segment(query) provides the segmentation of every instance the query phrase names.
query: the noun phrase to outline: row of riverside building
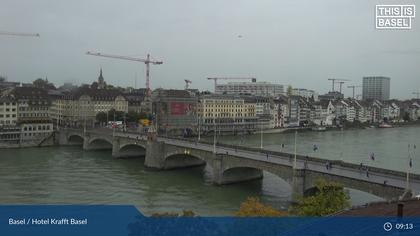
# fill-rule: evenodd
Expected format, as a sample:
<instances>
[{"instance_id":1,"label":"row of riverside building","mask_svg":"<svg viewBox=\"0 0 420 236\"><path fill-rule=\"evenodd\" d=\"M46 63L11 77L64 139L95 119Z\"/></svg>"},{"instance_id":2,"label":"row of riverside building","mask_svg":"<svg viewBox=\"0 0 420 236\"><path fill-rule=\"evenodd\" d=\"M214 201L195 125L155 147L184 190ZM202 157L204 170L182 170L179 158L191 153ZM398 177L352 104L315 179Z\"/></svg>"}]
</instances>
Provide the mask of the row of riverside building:
<instances>
[{"instance_id":1,"label":"row of riverside building","mask_svg":"<svg viewBox=\"0 0 420 236\"><path fill-rule=\"evenodd\" d=\"M159 134L166 135L204 135L216 132L221 133L253 133L262 130L291 127L314 126L339 126L355 122L370 124L385 122L400 122L410 120L418 120L420 116L420 99L414 99L405 101L368 99L362 100L347 98L337 92L318 96L313 90L299 89L293 89L289 96L285 95L282 86L277 85L270 87L270 83L233 83L225 90L219 86L215 93L201 92L192 89L188 90L158 89L154 90L150 98L146 96L146 89L118 89L110 87L105 82L101 71L98 81L91 85L85 85L73 88L46 89L32 86L27 84L23 86L16 83L9 83L1 88L0 107L0 141L11 142L39 141L51 135L55 127L91 127L98 126L96 119L97 114L101 112L107 112L111 109L125 113L131 112L148 113L153 119L153 125Z\"/></svg>"}]
</instances>

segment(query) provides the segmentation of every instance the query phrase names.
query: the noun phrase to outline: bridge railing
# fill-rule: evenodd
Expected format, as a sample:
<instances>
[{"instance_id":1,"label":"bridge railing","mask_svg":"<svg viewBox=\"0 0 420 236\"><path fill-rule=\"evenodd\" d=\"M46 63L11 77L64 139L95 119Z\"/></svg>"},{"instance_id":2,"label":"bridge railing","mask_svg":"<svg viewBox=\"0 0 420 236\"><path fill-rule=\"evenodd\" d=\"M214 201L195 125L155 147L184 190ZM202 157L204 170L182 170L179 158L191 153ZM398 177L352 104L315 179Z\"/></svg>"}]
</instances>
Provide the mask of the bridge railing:
<instances>
[{"instance_id":1,"label":"bridge railing","mask_svg":"<svg viewBox=\"0 0 420 236\"><path fill-rule=\"evenodd\" d=\"M346 168L363 170L367 168L369 169L369 172L375 173L384 174L402 177L406 177L406 173L401 171L391 170L367 165L363 165L361 169L361 165L346 162L339 160L334 160L297 154L296 156L297 160L315 162L321 165L328 163L331 163L332 165L339 166ZM222 147L259 153L268 154L272 156L279 156L283 157L294 158L294 153L289 153L269 150L252 147L241 146L228 144L224 143L217 143L217 146ZM189 142L195 142L197 141L186 138L176 137L171 137L159 136L166 138ZM412 173L410 173L410 180L420 180L420 175ZM197 142L200 143L209 145L213 145L213 142L201 140Z\"/></svg>"},{"instance_id":2,"label":"bridge railing","mask_svg":"<svg viewBox=\"0 0 420 236\"><path fill-rule=\"evenodd\" d=\"M297 154L296 156L297 160L315 162L321 165L328 163L331 163L332 165L339 166L346 168L355 169L360 169L360 165L346 162L339 160L335 160L327 159L316 157L312 157L305 155L301 155ZM259 153L268 154L272 156L277 156L290 158L294 158L294 154L290 153L268 150L264 149L262 150L259 148L234 145L223 143L217 143L217 146L246 151ZM363 165L363 168L368 168L369 172L373 172L383 174L390 174L395 176L406 177L406 173L401 171L392 170L376 167L365 165ZM188 142L197 142L202 144L213 145L213 142L202 140L198 141L187 138L169 136L159 135L159 137L177 140ZM410 179L420 181L420 175L416 174L410 173ZM136 133L128 132L125 134L132 134L145 135L141 133ZM73 131L81 131L78 129L73 129L69 128L66 130ZM92 132L92 130L87 130L88 132ZM120 133L117 135L120 136ZM112 133L112 131L108 133Z\"/></svg>"}]
</instances>

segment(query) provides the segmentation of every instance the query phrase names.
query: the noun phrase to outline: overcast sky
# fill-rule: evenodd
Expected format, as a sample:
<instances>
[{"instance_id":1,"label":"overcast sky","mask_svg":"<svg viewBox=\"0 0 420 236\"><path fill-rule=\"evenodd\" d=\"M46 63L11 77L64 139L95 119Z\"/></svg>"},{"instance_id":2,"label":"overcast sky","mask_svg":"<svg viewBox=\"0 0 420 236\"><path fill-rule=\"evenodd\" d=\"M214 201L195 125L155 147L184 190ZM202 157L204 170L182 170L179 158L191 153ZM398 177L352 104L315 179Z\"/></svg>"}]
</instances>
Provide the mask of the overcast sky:
<instances>
[{"instance_id":1,"label":"overcast sky","mask_svg":"<svg viewBox=\"0 0 420 236\"><path fill-rule=\"evenodd\" d=\"M361 85L363 75L382 75L391 77L391 97L412 98L414 91L420 89L420 20L414 18L412 30L375 30L375 4L414 4L416 1L356 0L229 0L210 0L206 1L190 0L123 0L117 1L89 0L0 0L0 31L35 32L41 34L40 38L0 36L0 75L6 75L10 81L31 81L39 77L46 77L57 85L67 82L79 83L91 83L98 78L99 67L103 68L105 81L114 85L134 86L137 73L137 86L145 87L145 66L140 63L85 55L86 51L91 51L144 58L148 52L155 59L164 61L163 65L151 66L151 88L183 88L185 79L191 79L193 88L213 90L213 83L206 77L255 77L260 81L268 81L301 88L315 89L321 94L331 89L331 84L326 78L340 78L352 80L347 85ZM346 88L344 92L347 96L351 96L351 90Z\"/></svg>"}]
</instances>

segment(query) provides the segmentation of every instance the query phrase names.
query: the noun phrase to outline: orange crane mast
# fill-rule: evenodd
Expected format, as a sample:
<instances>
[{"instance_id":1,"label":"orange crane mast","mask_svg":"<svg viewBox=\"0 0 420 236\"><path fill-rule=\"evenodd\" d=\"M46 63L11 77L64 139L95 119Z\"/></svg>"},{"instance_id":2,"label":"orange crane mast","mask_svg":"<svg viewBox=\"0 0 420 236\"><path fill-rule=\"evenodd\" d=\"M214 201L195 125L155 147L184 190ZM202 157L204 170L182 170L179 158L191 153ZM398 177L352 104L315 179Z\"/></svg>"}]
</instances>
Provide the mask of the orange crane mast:
<instances>
[{"instance_id":1,"label":"orange crane mast","mask_svg":"<svg viewBox=\"0 0 420 236\"><path fill-rule=\"evenodd\" d=\"M125 60L140 62L144 63L146 66L146 84L147 96L149 96L151 95L150 86L150 64L157 65L163 64L163 62L161 61L155 61L150 59L150 54L147 54L147 55L146 59L136 58L132 57L115 55L99 53L97 52L92 52L88 51L86 54L88 55L97 56L103 57L110 58Z\"/></svg>"}]
</instances>

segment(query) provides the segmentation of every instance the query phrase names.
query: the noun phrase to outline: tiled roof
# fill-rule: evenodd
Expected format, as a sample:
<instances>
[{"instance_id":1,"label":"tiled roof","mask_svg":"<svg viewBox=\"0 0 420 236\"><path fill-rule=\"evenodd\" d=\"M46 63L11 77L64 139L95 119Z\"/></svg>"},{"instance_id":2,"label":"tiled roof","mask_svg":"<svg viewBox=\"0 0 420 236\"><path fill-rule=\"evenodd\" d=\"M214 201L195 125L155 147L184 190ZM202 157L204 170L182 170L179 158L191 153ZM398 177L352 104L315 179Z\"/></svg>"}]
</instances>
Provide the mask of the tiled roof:
<instances>
[{"instance_id":1,"label":"tiled roof","mask_svg":"<svg viewBox=\"0 0 420 236\"><path fill-rule=\"evenodd\" d=\"M66 93L63 98L66 99L79 99L81 96L86 95L90 96L93 100L104 101L108 101L115 100L116 97L122 95L122 94L119 90L111 89L95 89L82 87L70 92Z\"/></svg>"},{"instance_id":2,"label":"tiled roof","mask_svg":"<svg viewBox=\"0 0 420 236\"><path fill-rule=\"evenodd\" d=\"M382 202L378 202L367 204L362 206L354 207L348 210L338 213L337 216L397 216L397 211L398 203L403 203L403 216L420 216L420 201L417 197L412 199L403 201Z\"/></svg>"},{"instance_id":3,"label":"tiled roof","mask_svg":"<svg viewBox=\"0 0 420 236\"><path fill-rule=\"evenodd\" d=\"M11 93L15 98L20 99L48 99L49 97L47 91L41 88L31 87L15 87L11 92Z\"/></svg>"},{"instance_id":4,"label":"tiled roof","mask_svg":"<svg viewBox=\"0 0 420 236\"><path fill-rule=\"evenodd\" d=\"M177 97L175 98L187 98L191 97L191 95L188 91L184 90L180 90L168 89L170 90L162 89L158 89L154 91L153 90L153 95L156 96Z\"/></svg>"}]
</instances>

